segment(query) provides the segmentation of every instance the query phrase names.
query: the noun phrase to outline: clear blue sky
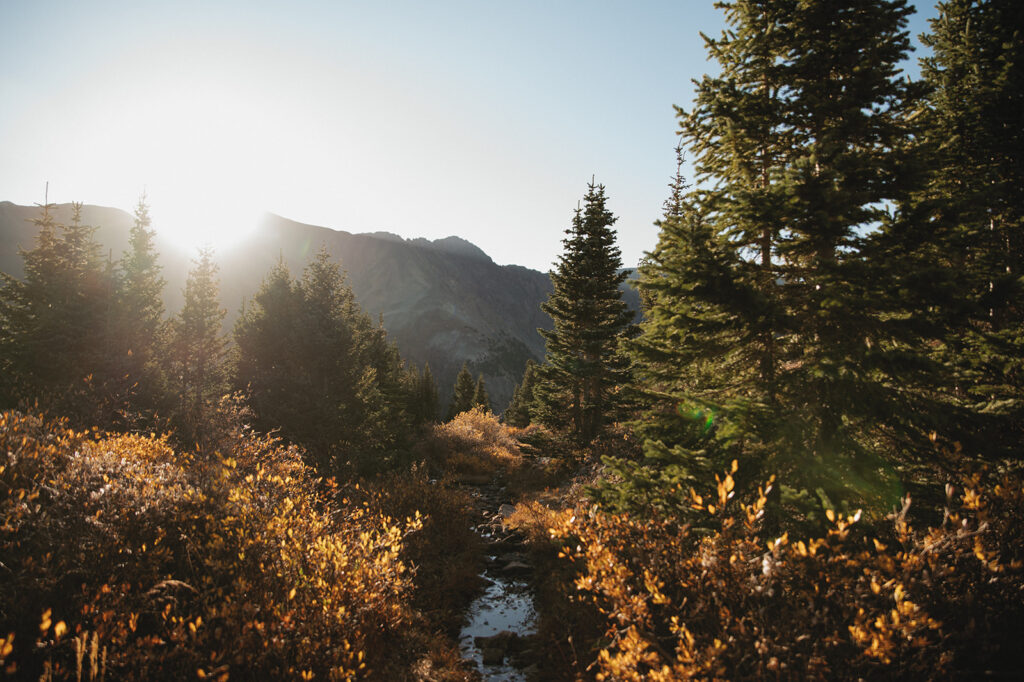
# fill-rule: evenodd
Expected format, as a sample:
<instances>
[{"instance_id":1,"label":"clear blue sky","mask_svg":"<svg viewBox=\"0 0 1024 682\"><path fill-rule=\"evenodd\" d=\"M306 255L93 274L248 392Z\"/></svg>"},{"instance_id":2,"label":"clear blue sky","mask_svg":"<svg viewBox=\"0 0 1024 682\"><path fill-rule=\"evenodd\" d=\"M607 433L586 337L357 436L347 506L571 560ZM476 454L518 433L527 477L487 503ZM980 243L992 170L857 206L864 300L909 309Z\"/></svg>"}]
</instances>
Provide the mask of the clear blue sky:
<instances>
[{"instance_id":1,"label":"clear blue sky","mask_svg":"<svg viewBox=\"0 0 1024 682\"><path fill-rule=\"evenodd\" d=\"M357 232L385 230L407 237L458 235L473 241L500 263L516 263L546 271L560 252L563 232L592 175L607 188L626 265L632 265L656 243L656 220L674 167L675 122L672 104L690 105L692 81L711 69L699 33L717 34L723 19L710 1L436 1L198 2L0 0L0 199L25 204L43 201L44 182L50 181L50 201L79 201L131 209L142 190L148 193L156 225L189 243L245 226L266 209L296 220ZM923 5L910 30L921 33L935 9Z\"/></svg>"}]
</instances>

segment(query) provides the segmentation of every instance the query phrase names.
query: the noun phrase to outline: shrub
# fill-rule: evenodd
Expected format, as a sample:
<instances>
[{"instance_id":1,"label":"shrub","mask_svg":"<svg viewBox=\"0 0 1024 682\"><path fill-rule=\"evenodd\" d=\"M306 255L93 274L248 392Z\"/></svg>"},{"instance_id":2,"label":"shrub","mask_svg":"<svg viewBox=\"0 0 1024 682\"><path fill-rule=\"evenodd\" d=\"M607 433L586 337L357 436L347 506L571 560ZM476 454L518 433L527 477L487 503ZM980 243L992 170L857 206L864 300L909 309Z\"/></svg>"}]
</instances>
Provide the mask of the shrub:
<instances>
[{"instance_id":1,"label":"shrub","mask_svg":"<svg viewBox=\"0 0 1024 682\"><path fill-rule=\"evenodd\" d=\"M108 436L72 431L63 424L11 413L0 414L0 623L0 670L21 677L139 679L295 679L352 679L383 669L391 643L410 614L402 599L410 586L410 574L399 558L404 534L419 527L418 518L398 524L363 505L335 501L330 486L320 486L301 462L300 452L269 438L240 434L228 456L201 456L173 451L165 438L130 435Z\"/></svg>"},{"instance_id":2,"label":"shrub","mask_svg":"<svg viewBox=\"0 0 1024 682\"><path fill-rule=\"evenodd\" d=\"M513 430L501 424L496 416L480 407L476 407L457 415L449 422L435 426L424 445L430 464L440 469L441 473L493 475L500 470L518 467L521 462L520 445L513 435Z\"/></svg>"},{"instance_id":3,"label":"shrub","mask_svg":"<svg viewBox=\"0 0 1024 682\"><path fill-rule=\"evenodd\" d=\"M705 534L665 516L644 519L579 510L551 531L566 544L562 552L581 568L575 587L592 598L606 618L606 631L598 659L599 679L664 680L687 678L924 678L1018 673L1021 662L1019 643L1024 630L1022 599L1024 548L1019 520L1024 509L1024 485L1019 475L990 479L978 473L966 478L961 487L948 486L944 521L925 532L915 532L908 520L909 499L886 521L866 522L858 514L838 516L829 511L829 529L818 537L766 539L760 536L767 486L749 504L736 503L731 472L718 480L717 490L707 497L691 492L691 505L711 519L704 526L718 528Z\"/></svg>"},{"instance_id":4,"label":"shrub","mask_svg":"<svg viewBox=\"0 0 1024 682\"><path fill-rule=\"evenodd\" d=\"M483 582L479 576L483 569L482 539L472 528L478 519L472 508L470 496L463 490L451 488L427 477L423 466L414 466L410 471L385 475L374 481L367 493L372 507L391 517L420 516L422 528L403 542L402 559L415 568L412 605L428 619L453 635L457 633L463 617L463 612L476 595Z\"/></svg>"}]
</instances>

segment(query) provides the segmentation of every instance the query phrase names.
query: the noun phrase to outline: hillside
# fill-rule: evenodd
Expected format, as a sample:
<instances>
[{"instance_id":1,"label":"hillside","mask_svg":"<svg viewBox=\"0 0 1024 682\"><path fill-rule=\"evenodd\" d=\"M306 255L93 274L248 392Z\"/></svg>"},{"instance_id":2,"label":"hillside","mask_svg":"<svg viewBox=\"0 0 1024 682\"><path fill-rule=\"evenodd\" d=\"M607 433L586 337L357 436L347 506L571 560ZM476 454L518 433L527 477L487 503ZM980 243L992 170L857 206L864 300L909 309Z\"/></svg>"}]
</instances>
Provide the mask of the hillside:
<instances>
[{"instance_id":1,"label":"hillside","mask_svg":"<svg viewBox=\"0 0 1024 682\"><path fill-rule=\"evenodd\" d=\"M442 407L446 405L455 376L464 361L474 374L483 373L496 410L504 408L528 358L542 359L545 345L537 330L552 323L539 307L551 289L548 275L519 266L500 266L472 243L455 236L433 241L422 239L407 240L389 233L358 234L305 224L267 213L247 241L232 250L217 254L221 280L221 303L228 310L227 323L229 330L243 303L257 291L264 276L281 256L296 275L322 245L343 265L360 305L374 318L381 316L391 338L397 343L404 358L420 367L428 361L441 389ZM29 221L38 215L39 208L0 201L0 270L20 277L23 273L19 248L32 248L36 228ZM119 209L87 205L82 212L84 223L97 226L97 239L111 258L116 259L125 248L132 217ZM190 257L158 237L157 246L167 284L163 295L169 312L179 309ZM61 204L55 212L58 223L70 220L70 204Z\"/></svg>"}]
</instances>

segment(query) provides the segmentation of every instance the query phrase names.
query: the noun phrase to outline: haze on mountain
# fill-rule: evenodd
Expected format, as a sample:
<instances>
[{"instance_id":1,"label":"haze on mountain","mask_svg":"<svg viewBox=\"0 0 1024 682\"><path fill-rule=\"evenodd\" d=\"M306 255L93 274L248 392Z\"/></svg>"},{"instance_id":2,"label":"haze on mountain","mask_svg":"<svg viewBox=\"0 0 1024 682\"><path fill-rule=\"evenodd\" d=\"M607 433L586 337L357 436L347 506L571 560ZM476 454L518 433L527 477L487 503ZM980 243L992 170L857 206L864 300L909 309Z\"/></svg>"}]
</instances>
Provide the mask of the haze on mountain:
<instances>
[{"instance_id":1,"label":"haze on mountain","mask_svg":"<svg viewBox=\"0 0 1024 682\"><path fill-rule=\"evenodd\" d=\"M214 255L219 266L221 303L228 313L224 323L229 330L245 301L250 300L271 268L282 258L297 273L323 245L342 266L362 308L382 322L407 362L421 368L428 362L446 401L462 363L467 363L474 375L483 374L495 408L500 411L507 405L529 359L542 360L545 346L537 328L551 328L551 319L539 308L552 288L548 274L515 265L500 266L475 245L457 235L435 240L420 238L410 240L385 232L359 234L301 223L266 213L243 242ZM37 228L30 222L41 209L0 201L0 271L19 277L24 273L20 250L32 248ZM127 248L132 216L117 208L85 205L82 210L83 223L97 227L96 238L113 261ZM167 311L175 312L182 306L182 289L192 259L160 233L156 240L163 274L167 281L163 294ZM71 204L60 204L53 214L58 222L69 221ZM640 307L635 291L625 290L633 309Z\"/></svg>"}]
</instances>

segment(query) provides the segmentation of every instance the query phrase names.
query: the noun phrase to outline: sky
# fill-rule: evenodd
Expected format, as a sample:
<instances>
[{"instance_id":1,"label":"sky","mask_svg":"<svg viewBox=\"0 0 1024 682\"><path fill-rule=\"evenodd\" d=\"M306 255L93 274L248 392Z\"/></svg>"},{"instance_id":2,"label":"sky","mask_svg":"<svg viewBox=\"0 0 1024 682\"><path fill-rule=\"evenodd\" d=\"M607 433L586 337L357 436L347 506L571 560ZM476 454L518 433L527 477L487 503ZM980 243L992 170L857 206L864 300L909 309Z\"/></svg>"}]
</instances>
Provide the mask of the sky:
<instances>
[{"instance_id":1,"label":"sky","mask_svg":"<svg viewBox=\"0 0 1024 682\"><path fill-rule=\"evenodd\" d=\"M674 105L690 106L694 79L716 68L707 59L700 32L716 36L725 24L711 1L495 0L176 1L0 0L0 199L22 204L42 203L47 182L50 202L79 201L130 210L146 194L155 227L190 252L203 243L227 250L266 210L302 222L355 232L388 231L407 238L460 236L478 245L497 262L548 271L560 254L565 230L591 179L605 185L625 265L632 266L657 243L656 221L675 167L676 123ZM925 4L909 25L913 36L923 32L934 8Z\"/></svg>"}]
</instances>

